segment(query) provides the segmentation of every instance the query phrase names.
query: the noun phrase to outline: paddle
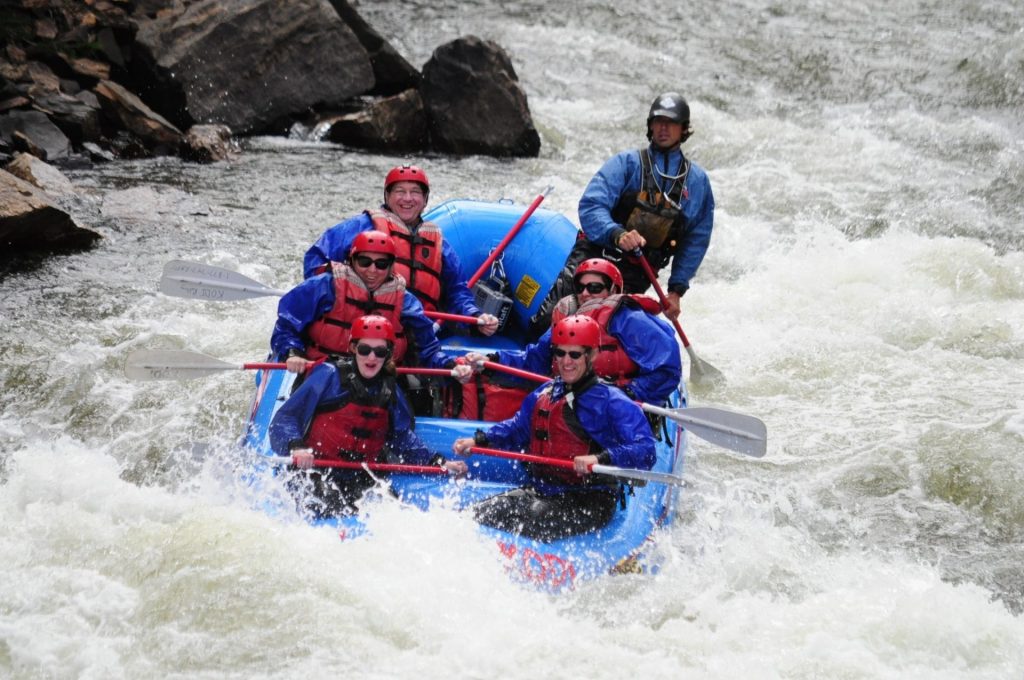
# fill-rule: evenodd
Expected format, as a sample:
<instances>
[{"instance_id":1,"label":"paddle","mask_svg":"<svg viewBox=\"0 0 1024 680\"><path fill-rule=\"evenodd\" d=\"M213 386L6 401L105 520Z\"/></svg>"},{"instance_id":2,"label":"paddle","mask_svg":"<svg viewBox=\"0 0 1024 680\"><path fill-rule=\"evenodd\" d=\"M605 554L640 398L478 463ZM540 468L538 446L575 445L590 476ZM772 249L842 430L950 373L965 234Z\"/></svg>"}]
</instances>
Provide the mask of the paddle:
<instances>
[{"instance_id":1,"label":"paddle","mask_svg":"<svg viewBox=\"0 0 1024 680\"><path fill-rule=\"evenodd\" d=\"M402 464L370 463L352 461L313 459L313 467L322 468L335 468L359 470L367 470L375 472L392 472L422 474L448 474L447 469L437 466L410 465ZM268 461L286 464L293 464L293 458L289 456L264 456Z\"/></svg>"},{"instance_id":2,"label":"paddle","mask_svg":"<svg viewBox=\"0 0 1024 680\"><path fill-rule=\"evenodd\" d=\"M129 354L126 361L125 373L130 379L141 380L185 380L202 377L229 370L285 370L286 363L258 362L238 364L226 362L204 354L180 350L140 350ZM398 367L397 372L403 374L433 375L438 376L453 377L453 371L448 369L405 367ZM322 359L307 364L307 372L323 361Z\"/></svg>"},{"instance_id":3,"label":"paddle","mask_svg":"<svg viewBox=\"0 0 1024 680\"><path fill-rule=\"evenodd\" d=\"M725 376L715 367L698 357L677 319L669 318L671 322L681 339L691 361L691 377L699 384L709 385L716 384L724 384ZM663 309L667 309L669 306L667 298L656 277L651 265L643 255L641 249L637 248L633 253L637 258L646 275L652 284L661 302Z\"/></svg>"},{"instance_id":4,"label":"paddle","mask_svg":"<svg viewBox=\"0 0 1024 680\"><path fill-rule=\"evenodd\" d=\"M676 409L668 409L645 403L638 403L644 411L663 416L684 425L687 431L718 446L750 456L759 458L764 456L766 452L767 429L763 421L752 416L712 407L699 407Z\"/></svg>"},{"instance_id":5,"label":"paddle","mask_svg":"<svg viewBox=\"0 0 1024 680\"><path fill-rule=\"evenodd\" d=\"M189 299L199 299L217 301L233 301L266 296L281 296L288 292L269 287L262 283L234 271L212 265L176 260L166 263L160 283L160 291L167 295ZM424 315L431 319L451 321L483 326L484 321L472 316L429 311L424 310Z\"/></svg>"},{"instance_id":6,"label":"paddle","mask_svg":"<svg viewBox=\"0 0 1024 680\"><path fill-rule=\"evenodd\" d=\"M755 417L713 407L699 407L679 409L669 409L638 401L636 402L643 410L666 417L682 424L692 434L724 448L755 457L765 456L767 430L764 422ZM548 382L551 378L485 360L484 367L539 382Z\"/></svg>"},{"instance_id":7,"label":"paddle","mask_svg":"<svg viewBox=\"0 0 1024 680\"><path fill-rule=\"evenodd\" d=\"M495 261L501 254L544 199L554 189L553 185L549 185L542 193L538 195L519 219L466 283L467 287L471 289L489 269Z\"/></svg>"},{"instance_id":8,"label":"paddle","mask_svg":"<svg viewBox=\"0 0 1024 680\"><path fill-rule=\"evenodd\" d=\"M666 473L647 470L624 468L599 464L593 464L588 468L592 473L637 480L661 482L681 486L685 484L684 480L679 476ZM483 447L473 446L469 450L474 453L538 464L547 465L569 469L574 469L574 463L570 460L552 458Z\"/></svg>"},{"instance_id":9,"label":"paddle","mask_svg":"<svg viewBox=\"0 0 1024 680\"><path fill-rule=\"evenodd\" d=\"M282 296L286 291L271 288L262 283L234 271L211 265L179 260L175 260L165 264L160 283L160 291L171 296L193 299L201 299L217 301L233 301L265 296Z\"/></svg>"},{"instance_id":10,"label":"paddle","mask_svg":"<svg viewBox=\"0 0 1024 680\"><path fill-rule=\"evenodd\" d=\"M484 325L486 322L477 317L441 312L424 310L424 315L431 319L443 321L450 321L478 325Z\"/></svg>"},{"instance_id":11,"label":"paddle","mask_svg":"<svg viewBox=\"0 0 1024 680\"><path fill-rule=\"evenodd\" d=\"M488 361L482 361L482 367L502 372L518 377L537 382L544 383L553 379L550 377L503 365L499 363Z\"/></svg>"}]
</instances>

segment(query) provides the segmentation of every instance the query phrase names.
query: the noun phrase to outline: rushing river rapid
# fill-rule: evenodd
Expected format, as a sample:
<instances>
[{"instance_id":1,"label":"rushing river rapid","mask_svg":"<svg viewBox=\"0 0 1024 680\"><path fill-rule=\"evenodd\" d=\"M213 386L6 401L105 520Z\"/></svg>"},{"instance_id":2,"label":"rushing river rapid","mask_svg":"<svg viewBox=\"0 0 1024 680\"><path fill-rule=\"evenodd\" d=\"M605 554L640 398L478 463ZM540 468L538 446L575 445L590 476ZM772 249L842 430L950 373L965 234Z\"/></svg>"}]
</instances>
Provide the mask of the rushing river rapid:
<instances>
[{"instance_id":1,"label":"rushing river rapid","mask_svg":"<svg viewBox=\"0 0 1024 680\"><path fill-rule=\"evenodd\" d=\"M717 405L757 416L769 426L769 455L756 461L692 439L679 514L656 549L664 561L658 575L609 577L555 598L515 585L469 519L446 510L425 514L384 503L371 518L374 539L341 543L333 532L261 513L239 475L235 449L252 393L252 376L237 370L190 382L132 382L123 375L125 356L136 349L185 348L235 362L265 357L277 299L217 304L171 298L156 292L161 269L172 258L229 267L280 289L298 282L303 251L327 227L381 200L381 177L402 157L358 152L303 137L247 139L237 160L205 167L168 159L115 163L67 172L80 191L67 204L77 219L105 236L93 251L27 262L0 275L0 677L21 678L569 678L1023 678L1024 669L1024 8L1015 0L637 2L441 2L363 2L359 10L417 67L438 44L468 33L495 40L512 56L543 143L539 159L417 157L432 179L431 205L450 198L513 199L524 205L551 183L547 206L577 222L576 203L591 174L614 152L642 144L647 107L656 92L679 89L690 101L695 133L684 149L710 174L718 206L711 248L683 303L682 325L698 354L728 376L727 386L690 392L693 405Z\"/></svg>"}]
</instances>

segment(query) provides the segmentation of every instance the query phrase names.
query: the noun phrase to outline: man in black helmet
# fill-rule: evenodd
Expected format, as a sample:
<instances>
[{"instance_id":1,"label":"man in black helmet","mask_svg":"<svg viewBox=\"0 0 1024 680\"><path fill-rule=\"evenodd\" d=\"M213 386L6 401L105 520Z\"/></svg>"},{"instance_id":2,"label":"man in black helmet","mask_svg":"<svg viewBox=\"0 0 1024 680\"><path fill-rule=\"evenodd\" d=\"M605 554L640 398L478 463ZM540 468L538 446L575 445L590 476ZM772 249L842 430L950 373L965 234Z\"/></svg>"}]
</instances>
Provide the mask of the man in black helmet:
<instances>
[{"instance_id":1,"label":"man in black helmet","mask_svg":"<svg viewBox=\"0 0 1024 680\"><path fill-rule=\"evenodd\" d=\"M648 147L620 152L607 161L593 177L581 197L578 210L584 237L579 240L568 258L563 271L549 295L554 301L571 292L572 276L576 266L585 259L602 257L616 262L624 277L624 293L645 293L651 284L638 260L629 256L639 247L655 272L672 262L667 288L668 308L664 313L673 320L679 316L679 300L687 290L708 248L713 225L714 199L709 180L704 170L683 155L680 145L692 135L689 106L681 95L670 91L657 97L650 107L647 123ZM548 322L552 305L546 301L531 322L532 333L542 332Z\"/></svg>"}]
</instances>

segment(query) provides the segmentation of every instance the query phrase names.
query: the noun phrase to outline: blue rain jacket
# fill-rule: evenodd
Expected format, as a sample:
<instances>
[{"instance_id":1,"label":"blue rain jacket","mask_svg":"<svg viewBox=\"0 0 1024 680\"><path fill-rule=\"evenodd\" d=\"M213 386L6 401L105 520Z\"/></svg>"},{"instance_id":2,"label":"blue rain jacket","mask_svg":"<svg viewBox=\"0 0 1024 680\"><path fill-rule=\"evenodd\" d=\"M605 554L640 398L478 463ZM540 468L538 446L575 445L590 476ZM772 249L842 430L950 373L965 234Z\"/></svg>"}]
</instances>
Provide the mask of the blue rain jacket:
<instances>
[{"instance_id":1,"label":"blue rain jacket","mask_svg":"<svg viewBox=\"0 0 1024 680\"><path fill-rule=\"evenodd\" d=\"M656 460L655 442L650 426L641 409L619 389L606 383L599 382L574 399L573 405L579 422L589 437L610 455L610 464L620 467L650 470ZM519 451L525 450L531 439L531 422L534 408L540 393L549 384L553 385L552 398L561 398L566 394L567 386L559 377L527 395L519 411L511 418L495 424L486 431L489 446L501 449ZM540 493L548 495L571 489L566 485L560 485L535 477L534 484Z\"/></svg>"},{"instance_id":2,"label":"blue rain jacket","mask_svg":"<svg viewBox=\"0 0 1024 680\"><path fill-rule=\"evenodd\" d=\"M290 290L280 299L278 307L278 318L271 337L271 349L281 362L285 359L290 348L305 351L304 329L334 306L336 299L332 273L325 273L305 280ZM455 359L442 352L431 320L425 316L422 305L412 293L406 291L400 317L402 326L418 353L420 366L438 368L451 367Z\"/></svg>"},{"instance_id":3,"label":"blue rain jacket","mask_svg":"<svg viewBox=\"0 0 1024 680\"><path fill-rule=\"evenodd\" d=\"M325 231L304 256L304 276L308 278L315 275L314 271L319 267L333 261L345 261L348 257L352 242L359 233L373 229L373 224L369 216L364 212L332 227ZM442 239L442 252L440 311L477 317L482 313L475 303L475 297L461 277L461 264L457 254L447 240Z\"/></svg>"},{"instance_id":4,"label":"blue rain jacket","mask_svg":"<svg viewBox=\"0 0 1024 680\"><path fill-rule=\"evenodd\" d=\"M638 307L623 305L610 317L608 332L618 340L627 354L638 367L639 373L622 388L633 395L637 400L658 405L666 402L670 394L678 387L682 377L682 365L679 346L673 328L664 320L653 316ZM498 363L512 367L546 375L552 373L551 332L550 327L535 343L528 345L525 350L502 350L498 352Z\"/></svg>"},{"instance_id":5,"label":"blue rain jacket","mask_svg":"<svg viewBox=\"0 0 1024 680\"><path fill-rule=\"evenodd\" d=\"M612 219L611 212L623 193L638 192L642 185L640 150L634 149L619 153L608 160L591 179L579 202L578 213L581 226L588 240L607 248L614 248L614 240L624 228ZM686 182L688 197L681 202L687 225L673 257L668 285L669 290L681 292L688 288L690 280L696 273L706 253L712 233L715 203L709 179L702 168L691 162ZM650 145L652 163L665 174L671 176L678 174L684 156L678 147L666 154ZM667 189L670 183L655 174L656 181Z\"/></svg>"},{"instance_id":6,"label":"blue rain jacket","mask_svg":"<svg viewBox=\"0 0 1024 680\"><path fill-rule=\"evenodd\" d=\"M336 367L329 362L316 367L274 415L269 428L269 438L273 451L279 455L290 455L289 447L291 442L304 439L320 403L340 400L340 404L348 399L348 391L342 388ZM426 447L413 430L414 421L411 409L400 388L396 384L394 394L388 408L390 420L386 446L403 464L418 465L429 465L435 454ZM375 394L380 385L378 380L376 390L371 382L369 387L371 394Z\"/></svg>"}]
</instances>

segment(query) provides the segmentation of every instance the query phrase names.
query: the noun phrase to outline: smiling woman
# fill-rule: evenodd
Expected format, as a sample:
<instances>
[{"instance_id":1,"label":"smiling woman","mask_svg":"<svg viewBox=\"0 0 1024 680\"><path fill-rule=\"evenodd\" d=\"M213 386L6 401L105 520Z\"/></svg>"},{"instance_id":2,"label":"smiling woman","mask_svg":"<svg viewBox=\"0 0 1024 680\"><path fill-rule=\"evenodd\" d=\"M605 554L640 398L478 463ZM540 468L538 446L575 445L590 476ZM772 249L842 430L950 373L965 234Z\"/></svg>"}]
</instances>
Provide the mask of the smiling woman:
<instances>
[{"instance_id":1,"label":"smiling woman","mask_svg":"<svg viewBox=\"0 0 1024 680\"><path fill-rule=\"evenodd\" d=\"M318 366L281 406L270 423L269 436L273 452L280 456L289 456L298 470L310 470L316 461L342 461L375 464L389 463L403 465L444 464L444 459L428 449L413 431L411 408L395 378L395 367L390 358L396 339L395 329L387 318L371 315L357 318L352 325L349 357ZM368 470L332 468L290 476L287 483L302 511L315 519L357 512L358 499L379 480ZM456 469L464 469L464 464L456 463Z\"/></svg>"}]
</instances>

